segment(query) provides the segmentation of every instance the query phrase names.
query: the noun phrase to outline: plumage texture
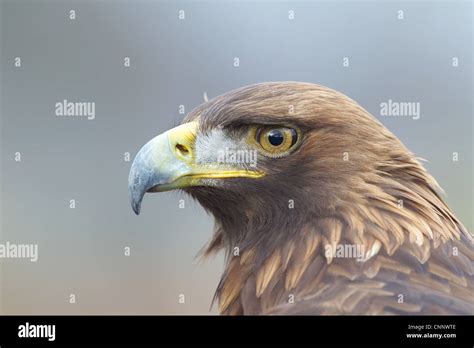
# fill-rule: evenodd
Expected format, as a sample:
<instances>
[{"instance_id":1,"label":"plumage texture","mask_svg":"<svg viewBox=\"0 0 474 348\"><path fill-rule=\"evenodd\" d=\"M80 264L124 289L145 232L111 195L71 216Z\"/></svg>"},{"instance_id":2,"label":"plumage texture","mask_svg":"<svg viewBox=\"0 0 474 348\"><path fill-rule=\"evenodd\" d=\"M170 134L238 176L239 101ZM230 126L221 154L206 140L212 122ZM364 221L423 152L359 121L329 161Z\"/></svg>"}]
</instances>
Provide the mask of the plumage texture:
<instances>
[{"instance_id":1,"label":"plumage texture","mask_svg":"<svg viewBox=\"0 0 474 348\"><path fill-rule=\"evenodd\" d=\"M188 115L185 122L198 120L203 135L217 128L230 131L249 124L295 125L302 130L304 137L301 146L287 157L278 159L259 156L259 166L269 175L259 180L231 179L220 185L184 189L215 216L216 226L212 240L204 251L206 255L222 250L226 252L226 267L215 296L222 314L474 314L474 264L473 237L449 209L440 194L441 190L436 181L394 135L357 103L338 92L318 85L288 82L258 84L227 93L203 104ZM338 245L359 245L365 253L362 259L337 257L334 251ZM236 246L240 251L237 257L232 252ZM289 208L288 201L294 201L294 208Z\"/></svg>"}]
</instances>

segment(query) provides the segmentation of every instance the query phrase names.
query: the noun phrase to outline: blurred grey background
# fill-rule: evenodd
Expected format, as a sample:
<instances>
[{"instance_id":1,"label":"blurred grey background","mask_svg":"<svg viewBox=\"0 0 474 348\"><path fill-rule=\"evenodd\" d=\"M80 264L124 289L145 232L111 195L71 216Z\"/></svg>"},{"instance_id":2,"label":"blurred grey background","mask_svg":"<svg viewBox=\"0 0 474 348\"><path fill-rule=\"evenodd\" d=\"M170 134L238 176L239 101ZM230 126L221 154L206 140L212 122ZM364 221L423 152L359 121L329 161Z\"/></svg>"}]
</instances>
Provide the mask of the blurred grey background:
<instances>
[{"instance_id":1,"label":"blurred grey background","mask_svg":"<svg viewBox=\"0 0 474 348\"><path fill-rule=\"evenodd\" d=\"M284 80L306 81L325 85L349 95L382 121L417 155L428 160L426 166L445 190L448 203L471 232L473 228L472 57L472 1L152 1L0 1L1 84L1 243L38 243L40 256L37 263L22 259L0 259L0 314L198 314L217 313L209 307L223 267L223 255L201 263L193 258L211 235L212 220L198 205L180 193L147 194L140 217L134 215L128 202L127 179L131 162L124 161L124 153L130 152L132 158L147 140L182 121L179 106L184 105L186 113L202 102L204 91L211 98L232 89L257 82ZM63 100L96 102L96 119L55 117L55 104ZM389 100L421 102L421 119L379 116L380 104ZM452 152L459 152L459 161L452 162ZM69 209L69 200L76 199L76 209ZM186 209L178 208L180 198L185 199ZM131 67L124 67L124 57L130 57ZM124 256L124 247L131 247L131 256ZM185 304L178 303L179 294L185 294ZM15 57L21 57L21 67L15 67ZM349 57L349 67L343 67L343 57ZM21 152L21 162L15 162L15 152ZM69 303L70 294L76 295L76 304ZM240 67L234 67L234 58L239 57ZM70 9L75 11L76 19L70 20ZM460 65L453 67L453 58L457 57ZM185 20L178 18L184 9ZM398 18L402 9L404 20Z\"/></svg>"}]
</instances>

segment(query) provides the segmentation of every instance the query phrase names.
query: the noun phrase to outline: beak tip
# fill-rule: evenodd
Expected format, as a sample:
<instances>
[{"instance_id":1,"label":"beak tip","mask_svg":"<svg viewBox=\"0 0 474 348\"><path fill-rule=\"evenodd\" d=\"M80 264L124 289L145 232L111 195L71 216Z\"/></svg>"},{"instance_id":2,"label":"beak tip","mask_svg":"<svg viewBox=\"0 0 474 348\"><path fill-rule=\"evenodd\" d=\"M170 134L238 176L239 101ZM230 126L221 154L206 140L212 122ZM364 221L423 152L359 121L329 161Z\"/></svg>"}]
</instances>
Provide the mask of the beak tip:
<instances>
[{"instance_id":1,"label":"beak tip","mask_svg":"<svg viewBox=\"0 0 474 348\"><path fill-rule=\"evenodd\" d=\"M134 212L137 216L140 215L140 206L136 207L133 207L133 210Z\"/></svg>"},{"instance_id":2,"label":"beak tip","mask_svg":"<svg viewBox=\"0 0 474 348\"><path fill-rule=\"evenodd\" d=\"M132 209L136 215L139 215L141 210L141 204L144 194L139 188L138 191L135 187L131 187L133 188L129 189L130 195L130 201Z\"/></svg>"},{"instance_id":3,"label":"beak tip","mask_svg":"<svg viewBox=\"0 0 474 348\"><path fill-rule=\"evenodd\" d=\"M131 198L131 205L132 209L136 215L139 215L141 210L141 203L143 196L142 194L141 197L135 197L132 193Z\"/></svg>"}]
</instances>

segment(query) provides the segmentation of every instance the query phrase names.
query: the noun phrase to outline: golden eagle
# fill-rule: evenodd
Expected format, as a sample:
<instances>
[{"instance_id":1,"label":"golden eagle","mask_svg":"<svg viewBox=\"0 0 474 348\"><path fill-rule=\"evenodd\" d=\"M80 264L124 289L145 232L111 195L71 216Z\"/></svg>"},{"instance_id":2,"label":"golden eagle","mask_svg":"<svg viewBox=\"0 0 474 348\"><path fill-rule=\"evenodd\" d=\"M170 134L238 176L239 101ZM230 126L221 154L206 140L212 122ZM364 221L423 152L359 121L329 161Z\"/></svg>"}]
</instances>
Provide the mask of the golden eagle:
<instances>
[{"instance_id":1,"label":"golden eagle","mask_svg":"<svg viewBox=\"0 0 474 348\"><path fill-rule=\"evenodd\" d=\"M183 189L215 217L215 234L203 253L208 254L222 249L226 251L226 267L215 294L221 314L474 314L474 262L473 237L450 210L439 193L441 189L412 153L375 118L350 98L332 89L310 83L276 82L252 85L223 94L201 105L189 113L181 125L153 138L137 154L129 174L129 192L133 209L138 215L144 193Z\"/></svg>"}]
</instances>

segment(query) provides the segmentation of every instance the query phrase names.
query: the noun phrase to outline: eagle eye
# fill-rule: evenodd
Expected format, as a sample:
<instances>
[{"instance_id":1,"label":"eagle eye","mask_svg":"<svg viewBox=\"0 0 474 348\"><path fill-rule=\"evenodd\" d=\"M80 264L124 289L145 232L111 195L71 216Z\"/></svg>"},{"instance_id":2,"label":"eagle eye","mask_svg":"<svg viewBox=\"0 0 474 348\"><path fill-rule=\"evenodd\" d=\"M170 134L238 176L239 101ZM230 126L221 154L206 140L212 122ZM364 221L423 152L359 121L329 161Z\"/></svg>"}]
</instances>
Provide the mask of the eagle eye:
<instances>
[{"instance_id":1,"label":"eagle eye","mask_svg":"<svg viewBox=\"0 0 474 348\"><path fill-rule=\"evenodd\" d=\"M266 126L258 128L256 135L256 141L267 154L275 156L276 155L283 155L291 149L297 142L298 138L298 134L296 130L291 128L278 126Z\"/></svg>"}]
</instances>

